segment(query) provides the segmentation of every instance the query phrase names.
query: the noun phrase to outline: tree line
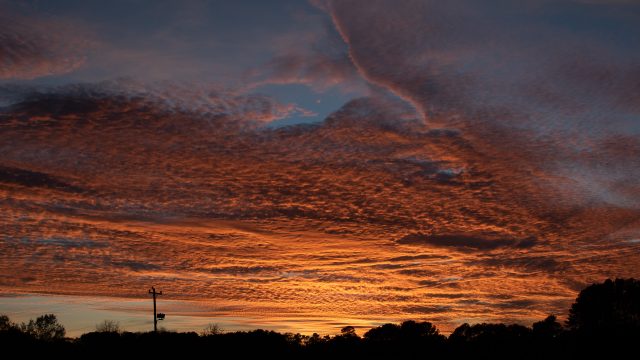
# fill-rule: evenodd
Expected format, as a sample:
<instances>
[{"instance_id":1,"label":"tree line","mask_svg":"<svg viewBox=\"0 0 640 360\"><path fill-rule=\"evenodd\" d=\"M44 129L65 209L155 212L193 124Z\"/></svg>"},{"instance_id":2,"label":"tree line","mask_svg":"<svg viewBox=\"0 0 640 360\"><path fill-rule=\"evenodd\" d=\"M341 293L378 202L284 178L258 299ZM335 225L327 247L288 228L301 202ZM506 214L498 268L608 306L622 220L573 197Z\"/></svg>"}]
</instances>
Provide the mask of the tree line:
<instances>
[{"instance_id":1,"label":"tree line","mask_svg":"<svg viewBox=\"0 0 640 360\"><path fill-rule=\"evenodd\" d=\"M346 326L336 336L305 335L262 330L225 332L213 324L200 334L193 332L157 332L136 333L121 331L117 322L105 321L97 326L96 331L86 333L75 339L66 338L64 328L53 314L47 314L25 323L15 324L5 315L0 315L0 347L6 353L32 357L41 356L57 356L69 358L138 357L185 358L192 356L212 356L296 358L391 358L395 359L456 358L495 359L504 358L527 359L617 357L635 353L640 340L640 281L633 279L616 279L589 286L581 291L570 309L566 321L561 324L553 314L529 327L523 325L494 323L462 324L446 337L430 322L405 321L399 324L385 324L371 329L360 336L353 326Z\"/></svg>"}]
</instances>

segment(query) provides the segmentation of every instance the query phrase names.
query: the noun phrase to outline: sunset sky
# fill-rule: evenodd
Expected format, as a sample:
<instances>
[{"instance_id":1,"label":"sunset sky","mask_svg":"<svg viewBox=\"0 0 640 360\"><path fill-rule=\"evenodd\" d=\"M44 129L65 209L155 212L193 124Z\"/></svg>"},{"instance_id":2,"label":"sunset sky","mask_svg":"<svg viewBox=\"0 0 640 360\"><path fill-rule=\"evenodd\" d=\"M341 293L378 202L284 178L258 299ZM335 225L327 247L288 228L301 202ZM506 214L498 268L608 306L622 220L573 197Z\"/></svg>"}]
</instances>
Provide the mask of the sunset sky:
<instances>
[{"instance_id":1,"label":"sunset sky","mask_svg":"<svg viewBox=\"0 0 640 360\"><path fill-rule=\"evenodd\" d=\"M432 321L445 334L464 322L515 322L528 325L554 313L562 319L581 288L609 277L640 277L640 2L632 0L418 0L10 1L0 0L0 312L21 321L54 311L72 336L92 330L102 319L118 320L127 331L152 329L150 286L164 292L158 303L167 329L200 331L209 322L229 330L261 328L307 333L336 334L345 324L363 328L410 319Z\"/></svg>"}]
</instances>

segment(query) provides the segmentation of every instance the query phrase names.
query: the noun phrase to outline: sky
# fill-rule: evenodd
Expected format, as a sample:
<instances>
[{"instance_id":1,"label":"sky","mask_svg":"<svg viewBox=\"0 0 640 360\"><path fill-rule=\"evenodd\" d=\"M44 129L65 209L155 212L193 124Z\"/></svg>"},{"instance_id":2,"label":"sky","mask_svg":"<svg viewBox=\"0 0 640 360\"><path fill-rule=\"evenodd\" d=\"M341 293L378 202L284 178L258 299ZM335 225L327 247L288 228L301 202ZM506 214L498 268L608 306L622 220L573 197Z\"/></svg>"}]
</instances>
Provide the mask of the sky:
<instances>
[{"instance_id":1,"label":"sky","mask_svg":"<svg viewBox=\"0 0 640 360\"><path fill-rule=\"evenodd\" d=\"M445 334L464 322L501 322L530 324L554 313L562 319L581 288L611 277L640 277L640 41L640 3L632 0L455 0L127 1L0 1L0 311L19 321L56 311L71 336L90 331L102 319L118 320L126 330L147 330L152 324L149 287L164 291L158 306L167 316L163 328L198 331L211 322L230 330L261 328L304 333L336 334L346 324L360 329L409 319L431 321Z\"/></svg>"}]
</instances>

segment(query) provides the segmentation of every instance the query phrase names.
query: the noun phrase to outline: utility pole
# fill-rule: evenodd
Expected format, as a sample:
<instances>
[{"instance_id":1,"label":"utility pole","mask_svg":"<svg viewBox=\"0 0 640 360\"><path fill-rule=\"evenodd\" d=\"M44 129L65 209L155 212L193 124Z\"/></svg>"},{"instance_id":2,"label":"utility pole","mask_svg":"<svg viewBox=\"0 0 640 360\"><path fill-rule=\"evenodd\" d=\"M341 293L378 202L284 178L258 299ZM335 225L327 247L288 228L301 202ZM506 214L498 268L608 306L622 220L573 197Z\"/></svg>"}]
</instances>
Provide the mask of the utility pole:
<instances>
[{"instance_id":1,"label":"utility pole","mask_svg":"<svg viewBox=\"0 0 640 360\"><path fill-rule=\"evenodd\" d=\"M158 295L162 295L162 291L158 292L156 292L155 287L153 287L148 291L153 297L153 308L154 328L154 332L157 332L157 324L158 318L157 320L156 305L156 296Z\"/></svg>"}]
</instances>

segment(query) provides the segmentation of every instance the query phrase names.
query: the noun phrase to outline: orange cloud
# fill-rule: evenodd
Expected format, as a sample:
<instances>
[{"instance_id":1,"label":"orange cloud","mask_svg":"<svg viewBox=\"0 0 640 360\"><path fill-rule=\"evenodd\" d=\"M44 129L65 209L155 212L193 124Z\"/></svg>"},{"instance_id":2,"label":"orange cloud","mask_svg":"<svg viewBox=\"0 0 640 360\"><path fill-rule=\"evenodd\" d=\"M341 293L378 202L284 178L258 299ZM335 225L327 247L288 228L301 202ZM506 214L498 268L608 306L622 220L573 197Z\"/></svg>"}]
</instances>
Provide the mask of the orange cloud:
<instances>
[{"instance_id":1,"label":"orange cloud","mask_svg":"<svg viewBox=\"0 0 640 360\"><path fill-rule=\"evenodd\" d=\"M27 292L139 297L150 283L160 286L175 299L204 301L219 314L242 314L272 324L292 319L333 318L335 328L354 319L365 322L418 318L433 321L447 329L462 321L532 321L552 312L563 313L581 285L609 276L632 277L639 259L638 243L629 241L638 233L638 209L602 202L582 192L564 193L558 189L572 182L537 163L543 142L533 139L507 154L491 126L471 131L432 129L410 115L414 112L403 103L381 98L355 99L320 124L273 129L244 125L241 112L202 111L228 100L209 96L202 106L195 106L195 96L160 99L158 93L104 90L97 86L37 94L2 110L0 194L1 202L0 273L4 290ZM626 153L606 142L611 161ZM420 233L419 241L397 241Z\"/></svg>"}]
</instances>

